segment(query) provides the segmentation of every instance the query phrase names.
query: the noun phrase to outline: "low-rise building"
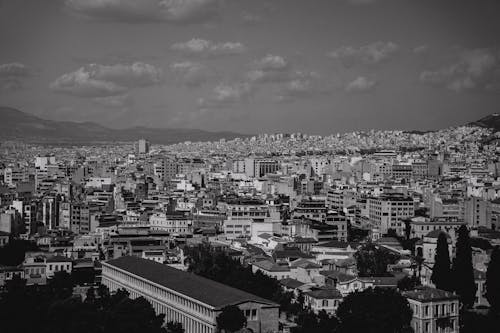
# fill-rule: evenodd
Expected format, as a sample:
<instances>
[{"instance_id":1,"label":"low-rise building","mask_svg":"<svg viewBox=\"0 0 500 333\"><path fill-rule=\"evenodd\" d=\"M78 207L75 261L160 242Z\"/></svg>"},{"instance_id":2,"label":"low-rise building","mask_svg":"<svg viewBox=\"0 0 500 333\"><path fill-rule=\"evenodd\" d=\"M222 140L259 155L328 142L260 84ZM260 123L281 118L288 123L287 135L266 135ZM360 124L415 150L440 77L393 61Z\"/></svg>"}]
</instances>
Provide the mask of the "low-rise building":
<instances>
[{"instance_id":1,"label":"low-rise building","mask_svg":"<svg viewBox=\"0 0 500 333\"><path fill-rule=\"evenodd\" d=\"M433 288L423 287L415 290L404 292L403 295L408 301L413 312L411 325L415 333L428 333L435 332L452 333L459 332L459 297L453 293Z\"/></svg>"}]
</instances>

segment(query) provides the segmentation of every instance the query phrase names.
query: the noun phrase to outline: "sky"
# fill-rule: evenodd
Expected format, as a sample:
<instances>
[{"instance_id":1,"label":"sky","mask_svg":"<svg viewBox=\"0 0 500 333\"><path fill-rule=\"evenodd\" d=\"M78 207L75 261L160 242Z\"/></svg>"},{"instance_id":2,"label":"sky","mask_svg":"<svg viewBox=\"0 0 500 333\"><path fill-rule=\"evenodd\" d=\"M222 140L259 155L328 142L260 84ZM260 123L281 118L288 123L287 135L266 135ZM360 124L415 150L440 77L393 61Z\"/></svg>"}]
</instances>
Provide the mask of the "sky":
<instances>
[{"instance_id":1,"label":"sky","mask_svg":"<svg viewBox=\"0 0 500 333\"><path fill-rule=\"evenodd\" d=\"M381 129L425 130L460 125L500 110L500 1L496 0L0 0L0 105L14 107L47 119L95 122L113 128L140 126L163 128L195 128L214 131L227 130L244 133L298 132L323 135L356 130Z\"/></svg>"}]
</instances>

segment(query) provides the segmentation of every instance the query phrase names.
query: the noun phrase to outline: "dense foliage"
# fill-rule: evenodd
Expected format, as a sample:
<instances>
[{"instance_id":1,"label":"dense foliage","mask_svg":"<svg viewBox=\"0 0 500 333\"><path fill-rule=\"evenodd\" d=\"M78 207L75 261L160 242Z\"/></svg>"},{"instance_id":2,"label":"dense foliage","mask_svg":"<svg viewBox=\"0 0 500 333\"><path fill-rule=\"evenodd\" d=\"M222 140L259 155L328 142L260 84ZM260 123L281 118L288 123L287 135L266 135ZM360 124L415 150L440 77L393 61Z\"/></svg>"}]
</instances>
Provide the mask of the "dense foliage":
<instances>
[{"instance_id":1,"label":"dense foliage","mask_svg":"<svg viewBox=\"0 0 500 333\"><path fill-rule=\"evenodd\" d=\"M472 260L472 250L469 238L469 232L466 226L463 225L459 228L456 246L456 255L453 261L452 271L454 290L460 297L462 305L466 308L470 308L474 303L476 291Z\"/></svg>"},{"instance_id":2,"label":"dense foliage","mask_svg":"<svg viewBox=\"0 0 500 333\"><path fill-rule=\"evenodd\" d=\"M395 290L386 288L377 288L373 289L369 288L361 292L355 292L348 295L340 305L337 311L337 315L339 322L338 333L354 332L375 333L389 333L412 332L410 325L412 315L412 311L406 299Z\"/></svg>"},{"instance_id":3,"label":"dense foliage","mask_svg":"<svg viewBox=\"0 0 500 333\"><path fill-rule=\"evenodd\" d=\"M451 275L451 265L449 253L447 235L443 232L441 232L438 237L435 257L435 261L431 277L431 281L435 284L436 288L449 291L453 290Z\"/></svg>"},{"instance_id":4,"label":"dense foliage","mask_svg":"<svg viewBox=\"0 0 500 333\"><path fill-rule=\"evenodd\" d=\"M10 241L7 245L0 247L0 265L9 266L17 266L24 262L26 251L38 251L39 249L35 243L29 241L23 240L19 240L15 239Z\"/></svg>"},{"instance_id":5,"label":"dense foliage","mask_svg":"<svg viewBox=\"0 0 500 333\"><path fill-rule=\"evenodd\" d=\"M216 320L218 328L223 330L227 332L234 332L239 330L245 326L247 321L245 316L242 311L235 305L230 305L232 306L227 306L223 308L221 313L217 316Z\"/></svg>"},{"instance_id":6,"label":"dense foliage","mask_svg":"<svg viewBox=\"0 0 500 333\"><path fill-rule=\"evenodd\" d=\"M491 307L492 312L496 314L500 314L500 247L496 246L492 251L490 261L488 265L488 269L486 275L486 297Z\"/></svg>"},{"instance_id":7,"label":"dense foliage","mask_svg":"<svg viewBox=\"0 0 500 333\"><path fill-rule=\"evenodd\" d=\"M387 266L390 264L394 264L398 259L396 255L383 248L379 247L372 243L369 243L362 246L354 255L357 263L357 267L359 276L363 277L380 276L388 276L392 275L387 271Z\"/></svg>"},{"instance_id":8,"label":"dense foliage","mask_svg":"<svg viewBox=\"0 0 500 333\"><path fill-rule=\"evenodd\" d=\"M225 252L215 250L208 245L203 244L198 246L186 247L184 250L189 262L189 271L211 279L273 301L279 304L281 309L289 318L294 319L298 326L294 329L294 333L323 333L332 332L333 330L324 330L325 327L335 328L337 322L335 318L324 314L320 316L315 314L304 306L304 299L302 295L296 296L291 292L284 291L277 280L267 276L259 272L253 273L250 267L246 267L238 261L231 258Z\"/></svg>"},{"instance_id":9,"label":"dense foliage","mask_svg":"<svg viewBox=\"0 0 500 333\"><path fill-rule=\"evenodd\" d=\"M149 302L145 298L129 299L127 291L121 290L111 296L106 287L100 286L96 291L91 287L87 293L87 297L84 302L78 297L72 297L73 286L68 274L59 272L50 280L48 286L26 286L25 280L15 278L7 283L6 290L0 297L0 318L2 333L28 332L45 333L131 333L135 332L154 333L167 333L163 327L164 315L156 315Z\"/></svg>"}]
</instances>

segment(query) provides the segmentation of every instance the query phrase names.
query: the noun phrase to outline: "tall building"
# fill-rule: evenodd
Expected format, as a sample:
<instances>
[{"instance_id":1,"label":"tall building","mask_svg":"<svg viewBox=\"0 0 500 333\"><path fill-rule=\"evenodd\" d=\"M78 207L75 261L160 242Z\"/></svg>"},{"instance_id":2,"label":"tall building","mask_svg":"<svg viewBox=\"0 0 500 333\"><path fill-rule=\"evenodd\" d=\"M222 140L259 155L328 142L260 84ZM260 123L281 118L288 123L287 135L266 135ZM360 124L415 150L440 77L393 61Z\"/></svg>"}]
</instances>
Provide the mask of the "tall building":
<instances>
[{"instance_id":1,"label":"tall building","mask_svg":"<svg viewBox=\"0 0 500 333\"><path fill-rule=\"evenodd\" d=\"M140 154L145 154L149 153L150 147L150 143L148 140L144 139L140 139L137 143L137 153Z\"/></svg>"},{"instance_id":2,"label":"tall building","mask_svg":"<svg viewBox=\"0 0 500 333\"><path fill-rule=\"evenodd\" d=\"M404 225L403 220L413 217L415 211L413 198L409 197L405 197L393 195L385 195L378 197L373 197L368 199L369 219L374 226L379 228L380 233L385 234L391 229L402 236L404 229Z\"/></svg>"},{"instance_id":3,"label":"tall building","mask_svg":"<svg viewBox=\"0 0 500 333\"><path fill-rule=\"evenodd\" d=\"M241 309L247 318L247 328L256 333L275 332L279 331L279 305L270 301L220 283L149 260L127 256L103 262L102 275L102 283L113 292L121 288L126 289L130 294L131 298L143 297L150 302L157 314L165 314L165 322L172 321L180 322L187 333L217 333L217 324L216 319L224 307L231 305L236 305Z\"/></svg>"}]
</instances>

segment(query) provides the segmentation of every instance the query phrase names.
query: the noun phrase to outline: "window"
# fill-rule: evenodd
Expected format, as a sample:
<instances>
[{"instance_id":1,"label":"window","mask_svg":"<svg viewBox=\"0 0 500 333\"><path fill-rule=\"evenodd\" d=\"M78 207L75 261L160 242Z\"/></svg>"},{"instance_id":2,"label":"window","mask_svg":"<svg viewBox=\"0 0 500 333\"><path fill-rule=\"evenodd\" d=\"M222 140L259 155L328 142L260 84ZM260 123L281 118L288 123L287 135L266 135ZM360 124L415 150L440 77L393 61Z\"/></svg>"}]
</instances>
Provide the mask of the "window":
<instances>
[{"instance_id":1,"label":"window","mask_svg":"<svg viewBox=\"0 0 500 333\"><path fill-rule=\"evenodd\" d=\"M322 307L328 307L328 300L323 300L322 303Z\"/></svg>"},{"instance_id":2,"label":"window","mask_svg":"<svg viewBox=\"0 0 500 333\"><path fill-rule=\"evenodd\" d=\"M257 318L257 311L256 309L252 309L251 312L251 320L256 320Z\"/></svg>"}]
</instances>

